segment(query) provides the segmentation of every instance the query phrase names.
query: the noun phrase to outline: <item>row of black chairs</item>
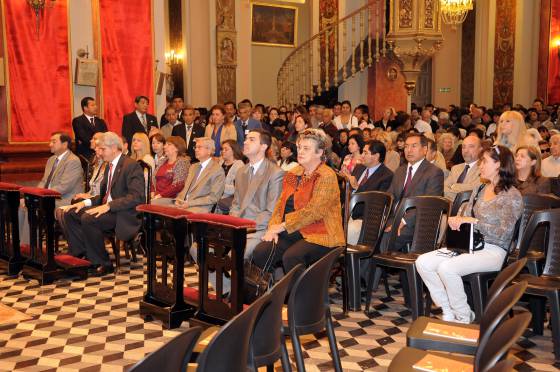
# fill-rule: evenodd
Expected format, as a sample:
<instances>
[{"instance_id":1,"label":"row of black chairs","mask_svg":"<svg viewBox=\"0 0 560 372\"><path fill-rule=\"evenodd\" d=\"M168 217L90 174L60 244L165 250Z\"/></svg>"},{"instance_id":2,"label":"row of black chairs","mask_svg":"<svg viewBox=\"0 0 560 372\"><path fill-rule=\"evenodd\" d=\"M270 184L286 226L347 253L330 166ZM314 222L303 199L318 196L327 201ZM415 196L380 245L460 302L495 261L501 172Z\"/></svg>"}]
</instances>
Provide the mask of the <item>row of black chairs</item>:
<instances>
[{"instance_id":1,"label":"row of black chairs","mask_svg":"<svg viewBox=\"0 0 560 372\"><path fill-rule=\"evenodd\" d=\"M272 371L274 363L280 360L284 371L292 371L285 340L286 335L291 339L298 371L305 371L300 336L326 331L330 346L335 370L340 372L342 369L331 316L328 291L330 274L333 266L340 256L343 249L338 247L305 270L300 264L287 274L266 293L219 329L212 327L203 332L199 327L192 328L174 339L136 364L130 371L140 372L158 370L163 371L179 371L195 367L187 364L191 359L196 360L196 371L246 371L249 367L255 371L260 367L266 366L268 371ZM283 316L287 300L287 321Z\"/></svg>"}]
</instances>

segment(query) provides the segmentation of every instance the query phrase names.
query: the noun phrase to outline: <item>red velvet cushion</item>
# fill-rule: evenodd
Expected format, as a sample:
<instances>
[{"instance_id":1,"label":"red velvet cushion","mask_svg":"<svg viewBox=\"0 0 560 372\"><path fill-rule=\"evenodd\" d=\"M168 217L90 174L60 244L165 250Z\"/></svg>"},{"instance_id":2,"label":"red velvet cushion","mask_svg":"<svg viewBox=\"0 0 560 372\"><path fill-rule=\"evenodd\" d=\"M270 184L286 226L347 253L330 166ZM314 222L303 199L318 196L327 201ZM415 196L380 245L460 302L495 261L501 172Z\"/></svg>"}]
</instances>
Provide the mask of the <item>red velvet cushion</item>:
<instances>
[{"instance_id":1,"label":"red velvet cushion","mask_svg":"<svg viewBox=\"0 0 560 372\"><path fill-rule=\"evenodd\" d=\"M199 291L197 289L189 287L185 287L183 291L183 295L186 300L192 302L198 302ZM216 298L215 294L211 293L210 292L209 297L210 299L215 300Z\"/></svg>"},{"instance_id":2,"label":"red velvet cushion","mask_svg":"<svg viewBox=\"0 0 560 372\"><path fill-rule=\"evenodd\" d=\"M35 196L44 197L60 197L61 195L60 193L54 190L44 188L32 187L21 187L20 191L25 194L30 194Z\"/></svg>"},{"instance_id":3,"label":"red velvet cushion","mask_svg":"<svg viewBox=\"0 0 560 372\"><path fill-rule=\"evenodd\" d=\"M188 220L192 222L202 222L214 225L224 226L225 227L237 229L251 228L255 228L256 224L255 221L232 216L226 215L207 213L194 213L188 216Z\"/></svg>"},{"instance_id":4,"label":"red velvet cushion","mask_svg":"<svg viewBox=\"0 0 560 372\"><path fill-rule=\"evenodd\" d=\"M189 212L184 209L169 206L165 206L148 204L143 204L136 207L137 212L143 212L147 213L156 214L161 216L168 217L174 219L179 219L191 214L191 212Z\"/></svg>"},{"instance_id":5,"label":"red velvet cushion","mask_svg":"<svg viewBox=\"0 0 560 372\"><path fill-rule=\"evenodd\" d=\"M18 191L22 188L19 185L10 183L0 182L0 190L5 191Z\"/></svg>"},{"instance_id":6,"label":"red velvet cushion","mask_svg":"<svg viewBox=\"0 0 560 372\"><path fill-rule=\"evenodd\" d=\"M91 262L87 260L78 258L71 255L65 254L58 254L60 255L55 255L55 262L60 265L64 267L82 267L86 266L87 267L91 265Z\"/></svg>"},{"instance_id":7,"label":"red velvet cushion","mask_svg":"<svg viewBox=\"0 0 560 372\"><path fill-rule=\"evenodd\" d=\"M25 256L27 257L31 257L31 249L29 244L21 244L20 247L20 253ZM43 255L45 258L47 254L46 250L46 247L43 247Z\"/></svg>"}]
</instances>

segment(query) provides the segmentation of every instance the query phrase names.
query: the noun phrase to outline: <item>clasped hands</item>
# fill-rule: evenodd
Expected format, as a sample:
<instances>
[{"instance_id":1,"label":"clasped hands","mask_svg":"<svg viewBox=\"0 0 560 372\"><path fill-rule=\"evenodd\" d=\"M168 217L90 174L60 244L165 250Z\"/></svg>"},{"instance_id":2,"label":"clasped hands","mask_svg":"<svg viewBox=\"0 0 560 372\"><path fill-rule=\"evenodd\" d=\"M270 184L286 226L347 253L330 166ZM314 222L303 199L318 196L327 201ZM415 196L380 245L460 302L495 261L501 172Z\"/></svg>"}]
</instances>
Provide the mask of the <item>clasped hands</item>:
<instances>
[{"instance_id":1,"label":"clasped hands","mask_svg":"<svg viewBox=\"0 0 560 372\"><path fill-rule=\"evenodd\" d=\"M99 217L104 214L110 211L110 207L109 204L102 204L102 205L89 209L84 213L86 213L93 216L94 217ZM82 201L71 205L61 207L59 208L65 212L67 212L73 210L77 213L85 207L86 207L85 203Z\"/></svg>"},{"instance_id":2,"label":"clasped hands","mask_svg":"<svg viewBox=\"0 0 560 372\"><path fill-rule=\"evenodd\" d=\"M285 225L284 223L280 224L277 224L269 226L269 227L265 233L262 237L261 240L269 242L273 241L275 243L279 242L278 241L278 237L280 233L286 230Z\"/></svg>"}]
</instances>

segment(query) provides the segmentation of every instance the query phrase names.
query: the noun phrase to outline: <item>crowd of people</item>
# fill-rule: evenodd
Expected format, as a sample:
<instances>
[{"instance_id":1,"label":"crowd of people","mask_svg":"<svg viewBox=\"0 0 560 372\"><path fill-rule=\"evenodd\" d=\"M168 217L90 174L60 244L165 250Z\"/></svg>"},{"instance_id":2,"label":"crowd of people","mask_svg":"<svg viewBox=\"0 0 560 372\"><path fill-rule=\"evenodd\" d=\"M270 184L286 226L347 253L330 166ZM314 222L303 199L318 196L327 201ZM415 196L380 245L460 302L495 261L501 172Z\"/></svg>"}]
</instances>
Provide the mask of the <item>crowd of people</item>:
<instances>
[{"instance_id":1,"label":"crowd of people","mask_svg":"<svg viewBox=\"0 0 560 372\"><path fill-rule=\"evenodd\" d=\"M507 105L491 109L473 104L467 108L452 106L444 108L413 106L410 113L385 108L376 122L367 105L352 106L349 101L337 102L329 106L266 107L246 99L237 104L229 102L206 109L185 105L181 97L174 97L160 120L148 113L148 97L140 96L134 100L134 111L123 117L121 136L107 130L107 124L98 117L95 99L87 97L82 100L83 115L73 120L76 154L90 163L86 190L76 193L76 186L83 183L82 172L75 172L65 180L66 189L74 194L56 212L67 238L71 254L89 259L93 263L92 274L104 275L113 269L102 238L106 230L114 229L118 238L125 241L132 239L141 227L134 208L145 201L147 189L151 194L151 203L170 206L194 212L214 212L255 220L257 230L248 237L245 258L260 266L269 260L280 274L301 263L309 265L337 246L357 243L363 224L363 206L357 205L348 217L348 230L344 233L340 188L341 180L347 180L353 192L384 191L392 194L395 205L407 197L426 195L443 196L452 201L460 191L475 190L462 215L449 218L449 226L456 230L463 223L471 223L484 235L486 246L471 257L428 254L420 257L417 264L419 272L447 320L469 322L473 319L460 278L469 272L493 270L502 264L515 223L523 209L521 195L528 193L558 193L556 187L560 169L560 108L535 99L531 108ZM52 157L47 165L41 186L55 188L62 173L59 168L66 155L72 153L68 134L55 133L51 142ZM381 249L402 250L412 241L416 214L408 212L399 224L395 245L387 246L391 223L386 229ZM148 178L138 159L152 169L152 178Z\"/></svg>"}]
</instances>

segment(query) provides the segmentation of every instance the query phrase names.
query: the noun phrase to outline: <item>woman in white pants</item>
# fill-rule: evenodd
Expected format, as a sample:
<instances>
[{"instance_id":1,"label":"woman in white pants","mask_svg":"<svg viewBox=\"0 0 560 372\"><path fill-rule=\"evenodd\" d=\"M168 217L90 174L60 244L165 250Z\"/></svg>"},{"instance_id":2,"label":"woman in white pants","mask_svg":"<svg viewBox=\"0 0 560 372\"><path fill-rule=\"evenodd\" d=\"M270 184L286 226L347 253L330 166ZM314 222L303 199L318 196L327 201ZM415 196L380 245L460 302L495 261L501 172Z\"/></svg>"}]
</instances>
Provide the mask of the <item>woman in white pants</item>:
<instances>
[{"instance_id":1,"label":"woman in white pants","mask_svg":"<svg viewBox=\"0 0 560 372\"><path fill-rule=\"evenodd\" d=\"M463 223L472 223L475 230L480 232L484 238L484 248L470 253L455 255L446 250L437 250L419 256L416 262L417 269L424 282L429 290L434 303L442 308L444 320L470 324L474 319L474 314L468 303L461 277L476 272L496 271L500 270L508 251L516 223L522 214L523 204L521 193L515 188L515 168L513 155L509 149L503 146L494 146L483 154L480 171L482 183L481 187L475 188L463 215L450 217L448 222L451 229L458 230Z\"/></svg>"}]
</instances>

